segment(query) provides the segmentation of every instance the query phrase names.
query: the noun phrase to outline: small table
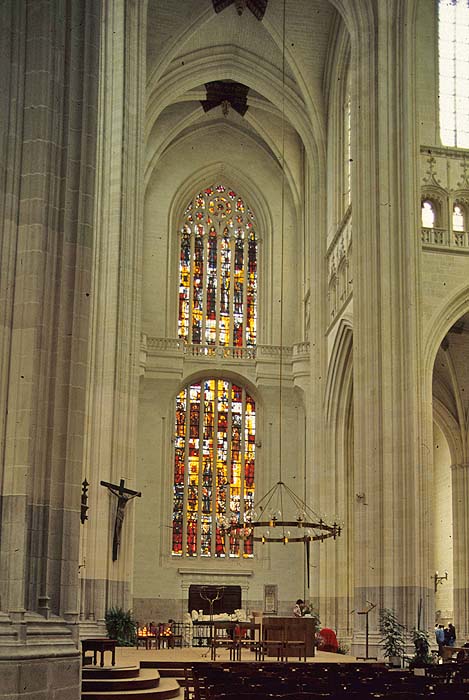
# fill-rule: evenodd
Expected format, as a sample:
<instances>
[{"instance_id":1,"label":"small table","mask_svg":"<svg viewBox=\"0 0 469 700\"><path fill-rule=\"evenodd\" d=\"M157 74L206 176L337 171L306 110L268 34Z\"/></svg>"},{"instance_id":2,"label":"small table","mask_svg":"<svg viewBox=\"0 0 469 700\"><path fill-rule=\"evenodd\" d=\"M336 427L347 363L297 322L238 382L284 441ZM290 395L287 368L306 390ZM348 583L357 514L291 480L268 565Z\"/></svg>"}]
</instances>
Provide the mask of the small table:
<instances>
[{"instance_id":1,"label":"small table","mask_svg":"<svg viewBox=\"0 0 469 700\"><path fill-rule=\"evenodd\" d=\"M97 661L97 654L99 651L101 655L100 662L100 666L104 667L104 652L110 651L112 655L111 661L111 665L115 666L115 650L118 640L106 638L93 638L89 639L81 639L82 647L82 654L83 666L86 651L93 651L93 664L96 665Z\"/></svg>"}]
</instances>

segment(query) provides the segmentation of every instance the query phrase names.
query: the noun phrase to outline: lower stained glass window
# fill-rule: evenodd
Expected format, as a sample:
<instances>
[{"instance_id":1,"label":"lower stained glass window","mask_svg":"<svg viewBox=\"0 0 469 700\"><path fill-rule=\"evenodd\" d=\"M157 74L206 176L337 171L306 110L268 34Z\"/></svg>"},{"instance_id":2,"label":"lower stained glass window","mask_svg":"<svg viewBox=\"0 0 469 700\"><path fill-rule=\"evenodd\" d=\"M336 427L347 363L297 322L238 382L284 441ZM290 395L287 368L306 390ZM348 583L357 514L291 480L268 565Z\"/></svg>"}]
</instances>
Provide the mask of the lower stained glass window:
<instances>
[{"instance_id":1,"label":"lower stained glass window","mask_svg":"<svg viewBox=\"0 0 469 700\"><path fill-rule=\"evenodd\" d=\"M255 485L255 439L256 417L255 402L243 387L224 379L212 378L191 384L181 391L176 400L176 413L174 439L174 461L172 554L176 556L201 557L250 557L254 554L252 536L244 537L244 513L253 508Z\"/></svg>"}]
</instances>

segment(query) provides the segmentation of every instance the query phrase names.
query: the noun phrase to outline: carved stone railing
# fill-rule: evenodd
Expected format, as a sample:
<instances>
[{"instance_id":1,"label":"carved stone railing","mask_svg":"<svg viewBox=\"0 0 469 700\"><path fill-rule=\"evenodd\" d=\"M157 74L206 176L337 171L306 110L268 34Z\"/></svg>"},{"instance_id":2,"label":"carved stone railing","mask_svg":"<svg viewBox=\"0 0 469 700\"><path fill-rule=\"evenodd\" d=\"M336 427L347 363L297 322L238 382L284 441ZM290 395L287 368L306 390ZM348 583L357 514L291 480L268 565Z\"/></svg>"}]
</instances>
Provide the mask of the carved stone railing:
<instances>
[{"instance_id":1,"label":"carved stone railing","mask_svg":"<svg viewBox=\"0 0 469 700\"><path fill-rule=\"evenodd\" d=\"M296 358L300 356L305 356L309 355L310 349L310 345L309 341L304 341L293 346L293 357Z\"/></svg>"},{"instance_id":2,"label":"carved stone railing","mask_svg":"<svg viewBox=\"0 0 469 700\"><path fill-rule=\"evenodd\" d=\"M352 227L351 208L349 208L336 233L327 250L328 272L328 291L329 313L331 322L337 315L337 314L351 296L353 291L352 262Z\"/></svg>"},{"instance_id":3,"label":"carved stone railing","mask_svg":"<svg viewBox=\"0 0 469 700\"><path fill-rule=\"evenodd\" d=\"M466 232L453 232L453 245L456 247L469 248L469 232L465 231Z\"/></svg>"},{"instance_id":4,"label":"carved stone railing","mask_svg":"<svg viewBox=\"0 0 469 700\"><path fill-rule=\"evenodd\" d=\"M184 362L197 361L232 363L240 361L252 366L256 363L263 363L267 365L278 365L281 359L286 363L309 362L310 345L308 341L301 342L292 346L264 345L242 348L230 346L222 346L187 344L177 338L154 338L141 333L140 364L142 375L148 369L158 367L159 371L177 372L182 370Z\"/></svg>"},{"instance_id":5,"label":"carved stone railing","mask_svg":"<svg viewBox=\"0 0 469 700\"><path fill-rule=\"evenodd\" d=\"M182 346L184 355L194 357L210 357L219 359L252 360L256 358L256 347L245 347L202 345L197 345L183 344Z\"/></svg>"},{"instance_id":6,"label":"carved stone railing","mask_svg":"<svg viewBox=\"0 0 469 700\"><path fill-rule=\"evenodd\" d=\"M452 229L453 211L455 205L460 205L465 212L465 229L469 228L466 220L469 201L469 150L449 147L433 147L421 146L420 160L421 188L421 199L431 201L433 209L435 228L421 227L421 239L423 246L429 246L469 252L469 231L456 231Z\"/></svg>"},{"instance_id":7,"label":"carved stone railing","mask_svg":"<svg viewBox=\"0 0 469 700\"><path fill-rule=\"evenodd\" d=\"M423 245L436 246L448 248L469 249L469 232L450 232L444 229L438 228L430 228L422 227L421 232L421 238Z\"/></svg>"},{"instance_id":8,"label":"carved stone railing","mask_svg":"<svg viewBox=\"0 0 469 700\"><path fill-rule=\"evenodd\" d=\"M175 351L182 349L183 345L182 341L178 338L158 338L146 336L146 346L147 350L160 351Z\"/></svg>"},{"instance_id":9,"label":"carved stone railing","mask_svg":"<svg viewBox=\"0 0 469 700\"><path fill-rule=\"evenodd\" d=\"M291 357L293 351L291 346L286 346L282 347L278 345L257 345L257 358L274 358L276 361L282 354L285 359L288 357Z\"/></svg>"}]
</instances>

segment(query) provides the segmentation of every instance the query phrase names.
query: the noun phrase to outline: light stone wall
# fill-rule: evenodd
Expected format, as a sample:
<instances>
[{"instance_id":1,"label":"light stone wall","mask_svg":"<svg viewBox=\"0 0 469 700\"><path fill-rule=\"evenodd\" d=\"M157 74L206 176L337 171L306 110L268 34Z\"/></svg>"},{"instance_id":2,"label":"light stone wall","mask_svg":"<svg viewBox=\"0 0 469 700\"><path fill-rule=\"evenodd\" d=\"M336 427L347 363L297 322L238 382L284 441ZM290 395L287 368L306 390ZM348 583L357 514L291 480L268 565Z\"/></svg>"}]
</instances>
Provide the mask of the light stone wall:
<instances>
[{"instance_id":1,"label":"light stone wall","mask_svg":"<svg viewBox=\"0 0 469 700\"><path fill-rule=\"evenodd\" d=\"M453 589L454 585L453 562L453 517L452 508L451 457L447 441L439 426L434 423L434 501L432 529L434 536L435 560L435 569L441 577L446 570L448 574L448 579L439 584L435 596L435 612L439 612L438 619L444 625L453 620Z\"/></svg>"},{"instance_id":2,"label":"light stone wall","mask_svg":"<svg viewBox=\"0 0 469 700\"><path fill-rule=\"evenodd\" d=\"M426 342L430 340L436 321L457 295L468 286L469 262L469 252L459 254L451 251L440 252L424 250L422 254L422 270L421 274L422 286L421 302L423 326L423 335ZM458 319L449 317L447 330ZM467 306L469 311L469 296Z\"/></svg>"},{"instance_id":3,"label":"light stone wall","mask_svg":"<svg viewBox=\"0 0 469 700\"><path fill-rule=\"evenodd\" d=\"M76 657L68 659L59 659L53 658L16 660L18 659L0 660L0 698L6 700L15 700L20 697L30 700L77 700L81 694L81 666L80 659Z\"/></svg>"},{"instance_id":4,"label":"light stone wall","mask_svg":"<svg viewBox=\"0 0 469 700\"><path fill-rule=\"evenodd\" d=\"M179 619L187 607L188 585L199 582L242 583L244 607L262 599L265 577L274 578L286 607L299 596L303 596L304 580L302 555L282 547L271 554L267 548L258 551L254 560L202 561L171 557L171 519L173 466L172 437L176 394L186 382L199 374L225 376L246 383L256 398L259 418L256 435L263 447L258 447L256 486L261 495L278 479L278 348L270 352L270 345L278 346L281 340L287 347L303 339L303 309L297 304L304 282L304 239L301 202L303 158L299 137L287 124L285 149L288 166L285 178L285 225L283 233L281 222L282 174L277 162L282 135L281 124L276 114L264 122L264 135L275 151L276 158L260 146L251 125L259 120L255 100L244 121L231 111L230 118L211 127L212 114L206 116L200 128L169 145L167 134L176 109L180 119L189 119L192 111L182 103L161 114L149 134L149 151L145 201L143 269L142 330L149 339L177 337L178 232L186 205L201 188L220 181L231 187L244 198L256 216L259 245L259 299L258 342L267 347L252 362L194 357L153 342L147 343L143 362L138 425L138 482L146 494L136 513L136 533L151 528L154 538L136 538L133 611L142 619L173 617ZM293 380L299 385L304 381L297 361L294 380L290 346L284 369L284 449L285 479L295 490L303 489L304 457L304 423L301 391L293 389ZM284 275L283 299L284 327L280 337L280 292L282 263ZM162 140L167 149L159 154ZM159 157L150 157L154 150Z\"/></svg>"},{"instance_id":5,"label":"light stone wall","mask_svg":"<svg viewBox=\"0 0 469 700\"><path fill-rule=\"evenodd\" d=\"M80 697L80 659L77 624L79 608L78 568L80 521L80 491L85 425L86 379L89 340L95 173L100 2L53 0L0 3L1 42L0 65L3 81L1 119L2 164L0 208L1 243L0 308L1 354L0 397L2 421L0 439L0 486L2 497L0 512L0 697L59 698L76 699Z\"/></svg>"},{"instance_id":6,"label":"light stone wall","mask_svg":"<svg viewBox=\"0 0 469 700\"><path fill-rule=\"evenodd\" d=\"M145 78L146 1L113 0L104 4L101 30L100 77L97 126L98 130L95 229L93 257L90 360L87 377L86 435L81 477L89 482L88 520L81 530L80 551L80 622L86 636L104 635L105 611L114 605L127 610L132 607L132 577L134 553L134 513L141 501L137 497L126 504L116 562L112 560L114 524L116 519L117 497L100 484L101 480L119 485L121 479L125 480L125 488L137 491L143 490L136 480L136 443L140 337L141 255L143 203L143 137Z\"/></svg>"},{"instance_id":7,"label":"light stone wall","mask_svg":"<svg viewBox=\"0 0 469 700\"><path fill-rule=\"evenodd\" d=\"M115 0L105 3L100 44L98 27L101 2L56 0L5 1L1 6L0 64L6 85L0 94L1 141L6 155L0 174L0 396L1 414L0 679L0 697L79 698L78 620L101 633L106 606L131 606L142 621L182 617L190 583L241 583L245 608L260 609L264 583L277 583L282 614L306 588L303 548L263 548L253 560L197 562L171 558L172 427L175 395L194 375L211 373L239 379L251 386L259 407L257 485L260 494L278 477L279 441L278 343L285 343L282 463L286 482L329 516L338 514L346 525L343 538L312 548L310 594L323 619L363 653L364 620L351 614L371 601L395 608L403 621L411 625L423 600L422 626L432 625L435 608L453 610L458 630L467 631L468 447L454 459L438 428L432 429L431 377L436 350L451 325L469 309L469 252L421 244L419 201L422 188L440 197L440 225L449 227L452 196L468 187L465 155L438 148L436 3L432 0L396 4L355 2L307 0L293 4L288 14L285 77L282 72L280 4L270 2L265 22L259 24L248 11L239 19L233 6L216 16L210 2L150 2L147 53L146 2ZM176 337L177 232L183 208L198 188L221 178L249 201L259 219L261 276L258 356L245 362L199 359L149 344L140 355L140 338L169 339ZM201 112L202 82L229 77L254 87L247 117ZM353 228L344 220L341 199L341 89L349 64L352 80ZM116 500L99 485L100 478L118 482L123 477L144 495L127 506L119 562L109 562ZM79 526L80 482L90 481L89 521ZM432 578L435 568L450 572L435 598ZM447 516L454 521L452 567L447 529L440 525ZM285 174L285 218L283 254L281 217L283 155ZM378 648L377 611L370 618L372 649ZM452 515L444 512L449 489L447 464L451 466ZM307 340L299 359L291 349ZM286 321L280 338L280 304ZM42 639L42 650L28 641ZM98 99L98 49L101 68Z\"/></svg>"},{"instance_id":8,"label":"light stone wall","mask_svg":"<svg viewBox=\"0 0 469 700\"><path fill-rule=\"evenodd\" d=\"M182 215L187 205L201 188L220 181L231 187L244 198L256 216L259 245L259 302L258 343L279 344L279 309L282 177L279 169L258 145L247 137L241 139L234 129L223 124L217 128L216 142L212 132L207 129L191 137L187 136L165 152L147 185L145 196L143 269L142 330L152 337L177 337L178 233L183 222ZM301 268L302 240L302 225L300 213L295 207L292 184L286 181L286 197L284 244L284 262L285 280L283 306L286 322L283 329L283 341L287 346L300 340L301 317L297 302L302 276L290 273ZM297 147L288 157L298 169L302 160ZM246 169L244 163L249 158L250 168Z\"/></svg>"},{"instance_id":9,"label":"light stone wall","mask_svg":"<svg viewBox=\"0 0 469 700\"><path fill-rule=\"evenodd\" d=\"M138 478L145 495L136 514L136 532L152 532L152 537L137 537L135 547L134 591L133 610L138 620L163 620L169 616L179 620L187 608L189 585L198 583L212 585L241 585L243 607L253 609L263 597L264 582L274 580L279 588L279 598L286 609L291 610L290 602L304 595L304 554L302 545L256 545L255 559L203 559L171 556L171 524L173 460L172 441L176 391L183 380L149 378L142 381L139 420L139 437ZM256 436L262 447L258 447L256 463L256 483L259 494L263 494L278 479L278 389L266 386L256 388L254 395L260 419ZM285 431L283 480L301 495L304 487L303 414L301 395L296 390L283 390Z\"/></svg>"}]
</instances>

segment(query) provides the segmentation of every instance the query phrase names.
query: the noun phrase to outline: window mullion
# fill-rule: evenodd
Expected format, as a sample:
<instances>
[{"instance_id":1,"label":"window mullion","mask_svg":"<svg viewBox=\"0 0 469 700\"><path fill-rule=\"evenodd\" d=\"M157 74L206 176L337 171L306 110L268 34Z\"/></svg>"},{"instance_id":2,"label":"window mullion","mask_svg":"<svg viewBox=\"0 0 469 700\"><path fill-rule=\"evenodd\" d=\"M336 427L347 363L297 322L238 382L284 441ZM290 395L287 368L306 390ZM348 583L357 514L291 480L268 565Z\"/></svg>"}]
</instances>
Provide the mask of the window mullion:
<instances>
[{"instance_id":1,"label":"window mullion","mask_svg":"<svg viewBox=\"0 0 469 700\"><path fill-rule=\"evenodd\" d=\"M190 421L190 389L186 387L185 396L185 433L184 466L184 484L183 507L183 548L182 550L183 556L187 556L188 552L188 534L187 530L188 526L188 499L190 479L189 458Z\"/></svg>"},{"instance_id":2,"label":"window mullion","mask_svg":"<svg viewBox=\"0 0 469 700\"><path fill-rule=\"evenodd\" d=\"M219 386L219 382L222 380L216 379L214 382L214 426L213 430L214 438L214 471L217 475L219 467L219 446L218 429L219 413L218 408ZM225 477L226 480L226 464L221 467L224 471ZM227 487L227 498L229 493L229 489ZM225 517L226 515L226 500L225 502ZM226 536L225 538L225 553L226 551Z\"/></svg>"},{"instance_id":3,"label":"window mullion","mask_svg":"<svg viewBox=\"0 0 469 700\"><path fill-rule=\"evenodd\" d=\"M203 485L203 415L204 415L202 398L204 395L204 380L200 380L199 403L199 415L198 438L198 463L197 504L197 518L198 522L197 533L197 557L202 554L201 542L203 515L202 505L203 501L202 497Z\"/></svg>"},{"instance_id":4,"label":"window mullion","mask_svg":"<svg viewBox=\"0 0 469 700\"><path fill-rule=\"evenodd\" d=\"M216 452L215 450L216 446L215 437L216 439L215 424L215 411L212 409L213 417L211 431L212 452L211 465L212 472L211 487L211 513L212 517L211 528L211 556L216 557L217 518L217 477ZM209 453L209 459L210 457L210 451Z\"/></svg>"},{"instance_id":5,"label":"window mullion","mask_svg":"<svg viewBox=\"0 0 469 700\"><path fill-rule=\"evenodd\" d=\"M246 228L243 238L243 271L244 269L243 282L243 330L241 347L243 348L247 346L248 329L248 310L247 297L249 285L249 238L250 234Z\"/></svg>"},{"instance_id":6,"label":"window mullion","mask_svg":"<svg viewBox=\"0 0 469 700\"><path fill-rule=\"evenodd\" d=\"M230 256L230 284L229 307L229 325L230 323L228 342L228 346L234 346L234 299L235 277L235 237L228 227Z\"/></svg>"},{"instance_id":7,"label":"window mullion","mask_svg":"<svg viewBox=\"0 0 469 700\"><path fill-rule=\"evenodd\" d=\"M222 224L219 220L217 223L217 283L216 306L216 346L220 346L220 312L222 288L221 280L222 282L222 232L223 228Z\"/></svg>"},{"instance_id":8,"label":"window mullion","mask_svg":"<svg viewBox=\"0 0 469 700\"><path fill-rule=\"evenodd\" d=\"M228 481L230 485L229 494L229 512L237 513L235 509L231 510L231 488L234 480L233 475L233 471L234 467L233 462L232 447L232 396L233 392L231 382L228 383L228 389L227 424L227 471ZM231 554L231 542L230 544L230 556Z\"/></svg>"},{"instance_id":9,"label":"window mullion","mask_svg":"<svg viewBox=\"0 0 469 700\"><path fill-rule=\"evenodd\" d=\"M193 313L194 297L193 293L195 272L195 238L196 236L194 227L191 227L190 248L190 258L189 301L188 335L188 343L193 345Z\"/></svg>"},{"instance_id":10,"label":"window mullion","mask_svg":"<svg viewBox=\"0 0 469 700\"><path fill-rule=\"evenodd\" d=\"M244 513L246 512L245 499L246 492L245 473L246 441L245 443L246 429L246 393L244 387L242 390L242 404L241 423L240 446L241 470L241 480L242 490L240 502L240 515L243 515L242 519L244 522ZM243 555L244 553L244 539L243 541Z\"/></svg>"},{"instance_id":11,"label":"window mullion","mask_svg":"<svg viewBox=\"0 0 469 700\"><path fill-rule=\"evenodd\" d=\"M207 297L208 275L208 249L209 241L208 226L205 220L204 225L203 248L203 270L202 283L203 287L202 294L202 315L201 338L201 344L205 345L207 344L206 331L207 307Z\"/></svg>"}]
</instances>

